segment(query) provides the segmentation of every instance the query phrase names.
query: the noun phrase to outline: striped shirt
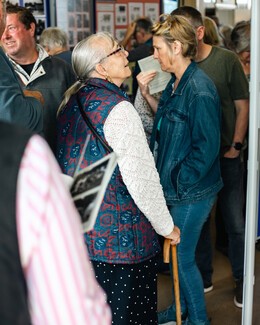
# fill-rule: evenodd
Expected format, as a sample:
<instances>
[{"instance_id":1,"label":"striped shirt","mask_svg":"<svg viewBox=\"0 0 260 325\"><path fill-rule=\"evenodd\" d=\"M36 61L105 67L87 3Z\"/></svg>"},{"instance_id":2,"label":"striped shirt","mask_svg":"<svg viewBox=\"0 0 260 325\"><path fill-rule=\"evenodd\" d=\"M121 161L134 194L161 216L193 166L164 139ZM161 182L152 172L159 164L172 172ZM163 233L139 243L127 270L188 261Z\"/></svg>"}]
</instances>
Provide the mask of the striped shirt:
<instances>
[{"instance_id":1,"label":"striped shirt","mask_svg":"<svg viewBox=\"0 0 260 325\"><path fill-rule=\"evenodd\" d=\"M21 261L27 283L29 306L32 324L69 325L103 325L111 324L110 309L106 303L104 293L98 285L89 261L81 232L79 216L75 209L70 196L60 176L60 170L45 141L35 134L29 141L22 159L18 177L17 194L17 228Z\"/></svg>"}]
</instances>

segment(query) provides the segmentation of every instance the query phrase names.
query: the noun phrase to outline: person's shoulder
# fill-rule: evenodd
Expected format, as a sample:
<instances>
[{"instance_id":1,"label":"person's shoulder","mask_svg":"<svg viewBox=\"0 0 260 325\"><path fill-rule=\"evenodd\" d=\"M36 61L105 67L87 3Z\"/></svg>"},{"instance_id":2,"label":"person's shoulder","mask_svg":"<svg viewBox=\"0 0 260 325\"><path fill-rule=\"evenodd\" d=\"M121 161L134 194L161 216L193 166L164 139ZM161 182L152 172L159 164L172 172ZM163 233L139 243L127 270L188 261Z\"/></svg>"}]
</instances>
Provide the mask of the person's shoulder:
<instances>
[{"instance_id":1,"label":"person's shoulder","mask_svg":"<svg viewBox=\"0 0 260 325\"><path fill-rule=\"evenodd\" d=\"M55 78L59 78L62 76L66 77L64 78L69 78L72 82L76 80L75 74L71 65L65 61L57 57L51 56L47 56L41 63L47 74L51 74Z\"/></svg>"},{"instance_id":2,"label":"person's shoulder","mask_svg":"<svg viewBox=\"0 0 260 325\"><path fill-rule=\"evenodd\" d=\"M194 72L194 76L197 81L195 83L197 91L201 92L206 94L207 91L211 91L216 92L216 88L214 83L212 80L205 71L198 66L197 65Z\"/></svg>"},{"instance_id":3,"label":"person's shoulder","mask_svg":"<svg viewBox=\"0 0 260 325\"><path fill-rule=\"evenodd\" d=\"M217 46L213 46L212 49L212 53L220 56L224 59L229 60L233 60L237 61L238 59L236 53L235 53L232 51L228 49L221 47Z\"/></svg>"},{"instance_id":4,"label":"person's shoulder","mask_svg":"<svg viewBox=\"0 0 260 325\"><path fill-rule=\"evenodd\" d=\"M62 59L56 56L47 56L42 62L43 66L47 64L53 66L55 69L60 68L71 70L72 70L72 66L69 63Z\"/></svg>"},{"instance_id":5,"label":"person's shoulder","mask_svg":"<svg viewBox=\"0 0 260 325\"><path fill-rule=\"evenodd\" d=\"M67 62L57 55L51 55L53 56L49 56L52 61L59 64L64 64L68 65L68 62Z\"/></svg>"},{"instance_id":6,"label":"person's shoulder","mask_svg":"<svg viewBox=\"0 0 260 325\"><path fill-rule=\"evenodd\" d=\"M69 51L64 51L58 54L57 54L53 56L63 60L68 63L71 64L72 60L72 52L68 50Z\"/></svg>"}]
</instances>

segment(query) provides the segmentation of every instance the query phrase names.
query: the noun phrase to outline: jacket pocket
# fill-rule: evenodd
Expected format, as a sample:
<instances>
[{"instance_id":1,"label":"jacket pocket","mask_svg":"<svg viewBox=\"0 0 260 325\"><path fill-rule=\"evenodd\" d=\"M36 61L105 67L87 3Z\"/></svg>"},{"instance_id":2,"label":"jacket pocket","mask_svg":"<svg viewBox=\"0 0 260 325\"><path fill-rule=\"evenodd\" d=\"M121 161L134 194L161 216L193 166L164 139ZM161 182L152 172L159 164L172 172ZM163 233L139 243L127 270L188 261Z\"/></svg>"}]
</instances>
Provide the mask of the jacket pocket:
<instances>
[{"instance_id":1,"label":"jacket pocket","mask_svg":"<svg viewBox=\"0 0 260 325\"><path fill-rule=\"evenodd\" d=\"M171 132L171 133L174 137L178 137L183 135L185 129L186 121L187 117L179 111L176 109L172 109L166 112L166 117L169 121L168 125L169 129L166 131ZM168 132L168 136L170 135Z\"/></svg>"}]
</instances>

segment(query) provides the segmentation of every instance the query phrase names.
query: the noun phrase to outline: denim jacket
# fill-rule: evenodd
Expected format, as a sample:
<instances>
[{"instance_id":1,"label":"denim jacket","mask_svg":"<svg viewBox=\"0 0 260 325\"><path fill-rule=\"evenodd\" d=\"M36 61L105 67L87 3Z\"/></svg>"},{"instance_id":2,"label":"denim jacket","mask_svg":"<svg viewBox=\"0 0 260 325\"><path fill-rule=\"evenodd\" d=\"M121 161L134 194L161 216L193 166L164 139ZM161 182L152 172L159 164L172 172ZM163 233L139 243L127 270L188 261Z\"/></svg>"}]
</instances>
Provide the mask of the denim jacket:
<instances>
[{"instance_id":1,"label":"denim jacket","mask_svg":"<svg viewBox=\"0 0 260 325\"><path fill-rule=\"evenodd\" d=\"M182 77L174 93L172 88L176 78L174 74L161 97L155 119L151 141L151 147L152 151L156 152L156 164L161 180L166 200L168 205L188 203L204 199L217 193L222 188L222 182L220 172L219 158L220 142L220 105L218 93L213 83L199 67L193 61L188 67Z\"/></svg>"}]
</instances>

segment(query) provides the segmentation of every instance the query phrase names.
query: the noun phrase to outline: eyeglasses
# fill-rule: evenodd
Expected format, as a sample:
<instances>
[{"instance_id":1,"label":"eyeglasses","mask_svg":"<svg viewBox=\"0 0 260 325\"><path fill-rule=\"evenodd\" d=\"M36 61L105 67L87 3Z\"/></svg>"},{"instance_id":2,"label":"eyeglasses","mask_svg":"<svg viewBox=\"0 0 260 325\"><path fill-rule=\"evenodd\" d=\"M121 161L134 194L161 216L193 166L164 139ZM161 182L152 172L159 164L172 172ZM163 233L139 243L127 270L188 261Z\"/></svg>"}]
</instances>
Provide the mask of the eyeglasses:
<instances>
[{"instance_id":1,"label":"eyeglasses","mask_svg":"<svg viewBox=\"0 0 260 325\"><path fill-rule=\"evenodd\" d=\"M109 57L116 54L116 53L121 52L119 51L125 52L125 50L123 46L122 45L118 45L119 47L114 51L106 56L105 58Z\"/></svg>"},{"instance_id":2,"label":"eyeglasses","mask_svg":"<svg viewBox=\"0 0 260 325\"><path fill-rule=\"evenodd\" d=\"M118 48L114 51L109 54L100 60L98 63L100 63L107 58L120 52L126 53L124 52L126 51L122 45L118 45Z\"/></svg>"}]
</instances>

